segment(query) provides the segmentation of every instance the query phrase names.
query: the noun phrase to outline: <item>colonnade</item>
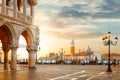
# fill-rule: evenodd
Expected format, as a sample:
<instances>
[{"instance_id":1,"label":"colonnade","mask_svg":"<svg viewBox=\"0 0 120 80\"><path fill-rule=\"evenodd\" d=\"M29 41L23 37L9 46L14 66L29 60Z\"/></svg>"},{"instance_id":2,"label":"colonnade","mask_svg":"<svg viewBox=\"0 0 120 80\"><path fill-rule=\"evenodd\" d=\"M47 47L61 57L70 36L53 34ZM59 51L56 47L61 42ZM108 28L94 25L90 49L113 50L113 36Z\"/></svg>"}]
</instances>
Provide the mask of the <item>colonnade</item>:
<instances>
[{"instance_id":1,"label":"colonnade","mask_svg":"<svg viewBox=\"0 0 120 80\"><path fill-rule=\"evenodd\" d=\"M4 69L8 69L8 62L9 64L8 58L8 54L11 50L11 55L10 68L11 70L16 71L17 69L17 50L19 47L19 40L18 40L21 34L22 35L23 35L26 40L27 44L26 50L28 51L28 67L31 68L35 68L35 64L37 48L39 44L36 43L39 43L39 31L38 27L33 25L32 23L26 24L24 23L27 19L27 18L29 15L27 15L27 2L30 6L30 16L32 17L32 22L35 20L33 20L34 16L34 7L37 3L37 0L13 0L13 9L12 9L14 17L8 18L8 16L6 20L7 12L7 8L11 6L10 3L11 0L2 0L2 13L0 13L1 14L5 16L1 17L0 18L0 39L2 43L2 46L4 54ZM24 20L21 21L17 19L18 17L18 12L20 12L20 10L24 10L21 12L23 12L22 15L24 16ZM21 9L21 7L22 5L23 6L22 8L24 9Z\"/></svg>"},{"instance_id":2,"label":"colonnade","mask_svg":"<svg viewBox=\"0 0 120 80\"><path fill-rule=\"evenodd\" d=\"M4 60L4 69L7 70L9 68L8 63L9 65L8 60L8 53L11 49L11 55L10 68L11 70L16 71L17 69L17 51L18 47L14 46L10 46L9 48L9 44L3 44ZM29 49L27 50L29 55L28 56L28 66L31 70L31 68L35 68L36 58L36 51L38 50Z\"/></svg>"}]
</instances>

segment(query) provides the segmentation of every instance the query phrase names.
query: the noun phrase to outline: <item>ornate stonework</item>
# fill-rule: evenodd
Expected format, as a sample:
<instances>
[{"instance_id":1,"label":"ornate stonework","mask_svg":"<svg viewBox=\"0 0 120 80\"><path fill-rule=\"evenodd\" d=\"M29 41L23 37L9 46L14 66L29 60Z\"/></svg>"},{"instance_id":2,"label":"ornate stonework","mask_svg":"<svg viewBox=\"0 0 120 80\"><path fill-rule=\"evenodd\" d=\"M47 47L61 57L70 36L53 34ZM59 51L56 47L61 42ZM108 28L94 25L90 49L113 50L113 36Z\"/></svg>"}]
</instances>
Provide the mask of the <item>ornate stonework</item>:
<instances>
[{"instance_id":1,"label":"ornate stonework","mask_svg":"<svg viewBox=\"0 0 120 80\"><path fill-rule=\"evenodd\" d=\"M28 2L29 4L34 6L35 5L37 4L37 0L28 0Z\"/></svg>"},{"instance_id":2,"label":"ornate stonework","mask_svg":"<svg viewBox=\"0 0 120 80\"><path fill-rule=\"evenodd\" d=\"M1 48L3 48L4 56L4 68L7 69L8 69L8 53L11 49L11 61L10 66L11 70L17 70L17 58L16 56L17 50L19 47L19 43L18 45L19 41L20 35L23 35L27 43L26 50L28 51L29 55L29 68L31 68L35 67L35 63L36 57L35 57L37 49L38 49L39 41L39 30L38 26L35 26L32 22L34 17L33 15L29 15L26 13L27 1L28 0L13 0L13 4L14 8L13 8L9 6L11 4L9 4L11 0L2 0L2 3L0 5L0 39L2 43L3 47ZM31 10L35 7L31 8L31 5L35 5L37 4L36 0L29 0L30 8L31 11L29 12L33 14L34 13L33 11L35 10ZM21 11L20 13L20 9L24 11L23 12ZM22 6L24 7L21 7ZM10 8L7 8L8 7ZM22 8L24 9L21 9Z\"/></svg>"}]
</instances>

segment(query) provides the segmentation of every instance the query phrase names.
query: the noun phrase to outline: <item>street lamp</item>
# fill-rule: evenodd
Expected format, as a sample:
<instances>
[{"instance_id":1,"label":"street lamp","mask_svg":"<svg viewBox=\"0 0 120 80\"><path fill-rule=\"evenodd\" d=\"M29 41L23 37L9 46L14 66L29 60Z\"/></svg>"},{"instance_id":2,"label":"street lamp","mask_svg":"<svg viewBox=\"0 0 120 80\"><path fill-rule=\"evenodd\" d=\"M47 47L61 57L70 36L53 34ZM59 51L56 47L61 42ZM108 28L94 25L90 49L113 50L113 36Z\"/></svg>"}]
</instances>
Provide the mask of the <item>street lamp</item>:
<instances>
[{"instance_id":1,"label":"street lamp","mask_svg":"<svg viewBox=\"0 0 120 80\"><path fill-rule=\"evenodd\" d=\"M102 41L103 39L103 43L106 47L108 44L108 67L107 72L112 72L110 61L110 45L116 45L118 41L118 38L116 37L114 38L114 42L110 39L111 35L111 32L108 32L108 35L105 37L103 37Z\"/></svg>"},{"instance_id":2,"label":"street lamp","mask_svg":"<svg viewBox=\"0 0 120 80\"><path fill-rule=\"evenodd\" d=\"M62 51L59 51L61 59L61 65L63 62L63 57L65 53L65 50L64 52L62 47L61 50Z\"/></svg>"}]
</instances>

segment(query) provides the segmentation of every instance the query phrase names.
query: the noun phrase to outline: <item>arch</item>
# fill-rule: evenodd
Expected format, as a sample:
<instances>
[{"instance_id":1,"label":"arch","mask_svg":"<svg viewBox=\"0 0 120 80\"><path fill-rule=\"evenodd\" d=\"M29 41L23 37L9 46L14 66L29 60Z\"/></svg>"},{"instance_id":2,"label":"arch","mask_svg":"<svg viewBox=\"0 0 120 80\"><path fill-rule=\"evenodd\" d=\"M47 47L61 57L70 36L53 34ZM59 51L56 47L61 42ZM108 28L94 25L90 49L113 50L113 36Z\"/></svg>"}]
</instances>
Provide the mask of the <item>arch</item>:
<instances>
[{"instance_id":1,"label":"arch","mask_svg":"<svg viewBox=\"0 0 120 80\"><path fill-rule=\"evenodd\" d=\"M13 26L10 22L6 21L1 22L4 24L0 25L0 31L3 35L0 36L2 40L0 41L4 41L10 44L15 44L15 40L17 37L15 30ZM4 40L4 38L5 38L5 39Z\"/></svg>"},{"instance_id":2,"label":"arch","mask_svg":"<svg viewBox=\"0 0 120 80\"><path fill-rule=\"evenodd\" d=\"M0 34L0 39L2 43L2 47L4 54L4 69L8 69L8 53L11 47L12 47L12 50L14 46L14 48L18 46L17 43L17 38L16 40L17 36L15 35L17 35L13 26L12 23L6 22L8 21L4 21L0 23L2 23L0 26L0 32L1 36ZM17 60L13 61L15 62L11 61L11 66L13 62L14 64L16 61ZM12 51L14 52L13 49ZM13 60L12 57L11 59ZM13 54L12 55L13 57ZM15 55L14 54L14 56L15 56ZM12 68L11 67L11 69L12 69Z\"/></svg>"},{"instance_id":3,"label":"arch","mask_svg":"<svg viewBox=\"0 0 120 80\"><path fill-rule=\"evenodd\" d=\"M27 49L33 46L33 44L32 44L34 40L34 36L32 32L29 28L25 28L22 32L21 30L21 33L25 39L27 44L27 48L26 46Z\"/></svg>"}]
</instances>

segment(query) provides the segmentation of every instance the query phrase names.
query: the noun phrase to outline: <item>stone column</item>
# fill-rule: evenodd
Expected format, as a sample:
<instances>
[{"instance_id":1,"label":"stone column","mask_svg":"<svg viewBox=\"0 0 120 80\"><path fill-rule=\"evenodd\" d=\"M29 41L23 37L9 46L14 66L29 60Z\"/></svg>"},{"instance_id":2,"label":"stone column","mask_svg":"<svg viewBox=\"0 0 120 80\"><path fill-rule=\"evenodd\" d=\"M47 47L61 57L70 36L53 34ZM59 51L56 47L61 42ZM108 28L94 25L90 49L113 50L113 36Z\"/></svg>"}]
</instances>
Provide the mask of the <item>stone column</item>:
<instances>
[{"instance_id":1,"label":"stone column","mask_svg":"<svg viewBox=\"0 0 120 80\"><path fill-rule=\"evenodd\" d=\"M28 50L29 55L28 58L29 58L28 63L30 70L31 68L34 69L35 67L36 60L35 62L36 58L36 50Z\"/></svg>"},{"instance_id":2,"label":"stone column","mask_svg":"<svg viewBox=\"0 0 120 80\"><path fill-rule=\"evenodd\" d=\"M26 12L26 2L28 1L24 0L23 1L23 7L24 19L25 23L27 19Z\"/></svg>"},{"instance_id":3,"label":"stone column","mask_svg":"<svg viewBox=\"0 0 120 80\"><path fill-rule=\"evenodd\" d=\"M30 6L30 14L32 17L32 23L35 23L33 22L34 20L34 7L37 3L37 0L27 0Z\"/></svg>"},{"instance_id":4,"label":"stone column","mask_svg":"<svg viewBox=\"0 0 120 80\"><path fill-rule=\"evenodd\" d=\"M5 16L6 12L6 0L2 0L2 12Z\"/></svg>"},{"instance_id":5,"label":"stone column","mask_svg":"<svg viewBox=\"0 0 120 80\"><path fill-rule=\"evenodd\" d=\"M4 69L7 70L8 68L8 54L9 50L5 50L4 53Z\"/></svg>"},{"instance_id":6,"label":"stone column","mask_svg":"<svg viewBox=\"0 0 120 80\"><path fill-rule=\"evenodd\" d=\"M11 59L10 66L11 70L16 71L17 69L17 47L11 47Z\"/></svg>"},{"instance_id":7,"label":"stone column","mask_svg":"<svg viewBox=\"0 0 120 80\"><path fill-rule=\"evenodd\" d=\"M34 23L34 5L30 5L30 16L32 16L32 23Z\"/></svg>"},{"instance_id":8,"label":"stone column","mask_svg":"<svg viewBox=\"0 0 120 80\"><path fill-rule=\"evenodd\" d=\"M8 53L10 49L8 44L4 43L3 42L3 46L4 56L4 69L7 70L8 68Z\"/></svg>"},{"instance_id":9,"label":"stone column","mask_svg":"<svg viewBox=\"0 0 120 80\"><path fill-rule=\"evenodd\" d=\"M14 9L14 18L17 18L17 0L13 0L14 4L13 3Z\"/></svg>"}]
</instances>

